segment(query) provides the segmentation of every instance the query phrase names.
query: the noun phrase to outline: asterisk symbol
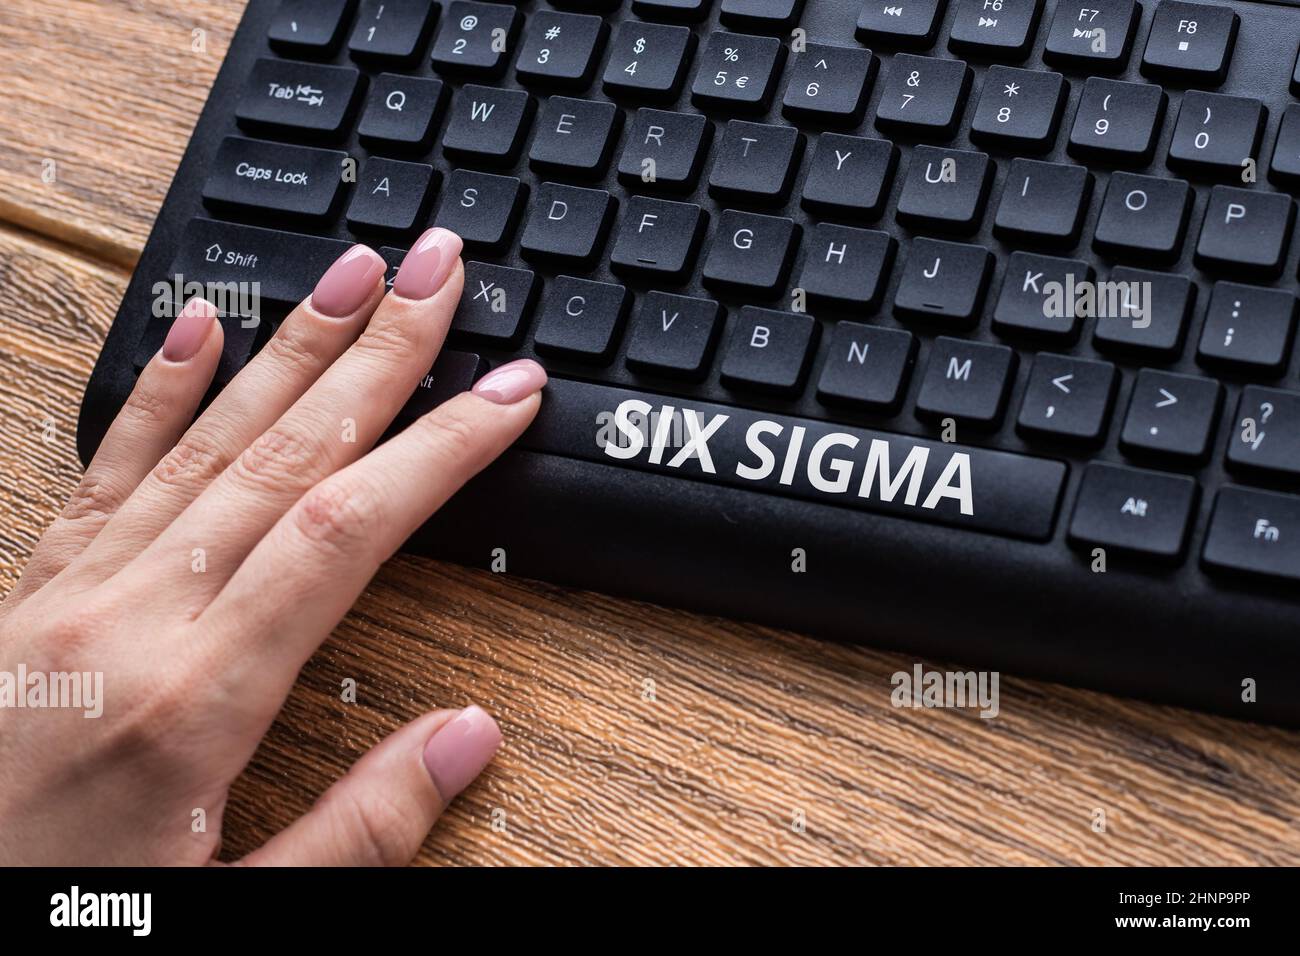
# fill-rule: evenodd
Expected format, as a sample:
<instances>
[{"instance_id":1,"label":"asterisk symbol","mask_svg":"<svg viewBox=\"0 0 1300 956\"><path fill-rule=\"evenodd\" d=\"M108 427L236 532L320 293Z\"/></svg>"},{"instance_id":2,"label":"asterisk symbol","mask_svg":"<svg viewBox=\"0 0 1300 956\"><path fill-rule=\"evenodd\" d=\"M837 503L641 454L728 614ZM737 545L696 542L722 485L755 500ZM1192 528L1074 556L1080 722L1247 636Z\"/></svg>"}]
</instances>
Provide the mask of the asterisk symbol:
<instances>
[{"instance_id":1,"label":"asterisk symbol","mask_svg":"<svg viewBox=\"0 0 1300 956\"><path fill-rule=\"evenodd\" d=\"M1016 83L1006 84L1005 91L1005 95L1010 96L1018 95L1020 91L1020 86Z\"/></svg>"}]
</instances>

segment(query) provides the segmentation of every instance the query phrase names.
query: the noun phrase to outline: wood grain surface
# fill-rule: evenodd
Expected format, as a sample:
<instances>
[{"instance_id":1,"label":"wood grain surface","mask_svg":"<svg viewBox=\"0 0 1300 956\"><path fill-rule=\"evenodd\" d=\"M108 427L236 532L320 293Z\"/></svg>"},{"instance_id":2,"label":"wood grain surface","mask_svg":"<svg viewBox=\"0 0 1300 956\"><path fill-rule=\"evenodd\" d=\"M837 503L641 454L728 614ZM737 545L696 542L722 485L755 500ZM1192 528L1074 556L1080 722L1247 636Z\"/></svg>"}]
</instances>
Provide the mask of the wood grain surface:
<instances>
[{"instance_id":1,"label":"wood grain surface","mask_svg":"<svg viewBox=\"0 0 1300 956\"><path fill-rule=\"evenodd\" d=\"M429 708L479 702L500 719L507 742L495 764L455 805L424 845L422 863L541 864L693 863L1118 864L1300 863L1300 735L1004 676L999 717L983 721L970 712L897 710L889 705L890 675L913 660L419 559L391 562L303 673L280 718L234 791L226 820L225 857L250 851L309 807L315 796L383 735ZM0 470L0 589L12 587L31 548L76 481L75 424L82 388L243 5L212 0L8 0L0 5ZM357 704L342 703L339 685L350 676L360 683ZM195 29L205 31L206 54L191 51ZM46 158L57 163L54 183L41 180Z\"/></svg>"}]
</instances>

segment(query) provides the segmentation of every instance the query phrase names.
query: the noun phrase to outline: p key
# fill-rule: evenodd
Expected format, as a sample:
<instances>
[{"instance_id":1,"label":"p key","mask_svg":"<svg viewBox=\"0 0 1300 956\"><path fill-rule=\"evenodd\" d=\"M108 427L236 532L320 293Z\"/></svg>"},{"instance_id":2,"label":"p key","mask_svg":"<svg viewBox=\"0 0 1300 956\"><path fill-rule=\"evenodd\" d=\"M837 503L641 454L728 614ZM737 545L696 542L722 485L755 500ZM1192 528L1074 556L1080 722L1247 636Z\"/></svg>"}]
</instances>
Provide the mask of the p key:
<instances>
[{"instance_id":1,"label":"p key","mask_svg":"<svg viewBox=\"0 0 1300 956\"><path fill-rule=\"evenodd\" d=\"M1196 253L1197 264L1204 268L1214 268L1274 279L1281 274L1295 217L1295 202L1287 195L1217 185L1211 193Z\"/></svg>"}]
</instances>

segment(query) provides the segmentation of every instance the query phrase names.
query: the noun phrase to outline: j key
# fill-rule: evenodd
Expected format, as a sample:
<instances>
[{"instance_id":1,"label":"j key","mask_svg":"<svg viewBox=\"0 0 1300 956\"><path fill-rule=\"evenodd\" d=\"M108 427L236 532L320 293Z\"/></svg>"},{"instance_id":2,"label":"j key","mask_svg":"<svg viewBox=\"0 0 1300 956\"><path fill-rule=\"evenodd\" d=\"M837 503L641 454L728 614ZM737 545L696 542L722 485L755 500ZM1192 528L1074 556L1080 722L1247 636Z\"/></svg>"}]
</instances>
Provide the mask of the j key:
<instances>
[{"instance_id":1,"label":"j key","mask_svg":"<svg viewBox=\"0 0 1300 956\"><path fill-rule=\"evenodd\" d=\"M621 332L631 298L625 286L560 275L549 284L541 310L534 341L537 351L542 354L553 354L585 362L604 363L609 360Z\"/></svg>"},{"instance_id":2,"label":"j key","mask_svg":"<svg viewBox=\"0 0 1300 956\"><path fill-rule=\"evenodd\" d=\"M508 245L519 222L521 209L527 190L517 178L491 174L456 168L450 173L435 223L458 234L469 248L497 254Z\"/></svg>"},{"instance_id":3,"label":"j key","mask_svg":"<svg viewBox=\"0 0 1300 956\"><path fill-rule=\"evenodd\" d=\"M256 131L268 131L272 133L300 133L314 138L333 139L338 137L351 116L359 87L360 73L352 68L299 63L271 58L260 58L253 65L245 93L235 112L240 126Z\"/></svg>"},{"instance_id":4,"label":"j key","mask_svg":"<svg viewBox=\"0 0 1300 956\"><path fill-rule=\"evenodd\" d=\"M1099 349L1145 355L1165 359L1175 358L1181 351L1185 333L1197 296L1197 287L1187 277L1118 266L1111 271L1108 282L1117 290L1113 308L1108 304L1103 313L1100 308L1093 341Z\"/></svg>"},{"instance_id":5,"label":"j key","mask_svg":"<svg viewBox=\"0 0 1300 956\"><path fill-rule=\"evenodd\" d=\"M1255 287L1220 281L1214 287L1206 317L1198 353L1200 358L1208 364L1229 364L1245 371L1267 374L1281 374L1289 358L1295 322L1296 298L1290 291Z\"/></svg>"},{"instance_id":6,"label":"j key","mask_svg":"<svg viewBox=\"0 0 1300 956\"><path fill-rule=\"evenodd\" d=\"M592 82L600 53L609 29L600 17L551 11L540 9L529 16L515 69L521 82L572 89L586 89Z\"/></svg>"},{"instance_id":7,"label":"j key","mask_svg":"<svg viewBox=\"0 0 1300 956\"><path fill-rule=\"evenodd\" d=\"M358 133L362 143L372 150L423 152L431 145L446 98L446 92L441 80L384 73L375 78L371 85Z\"/></svg>"},{"instance_id":8,"label":"j key","mask_svg":"<svg viewBox=\"0 0 1300 956\"><path fill-rule=\"evenodd\" d=\"M1143 166L1151 161L1164 116L1167 97L1160 87L1142 83L1129 83L1089 76L1085 84L1068 144L1069 153L1079 158L1100 160L1113 164Z\"/></svg>"},{"instance_id":9,"label":"j key","mask_svg":"<svg viewBox=\"0 0 1300 956\"><path fill-rule=\"evenodd\" d=\"M1033 43L1042 11L1042 0L963 0L956 0L957 6L950 32L949 48L955 52L989 59L1022 60L1026 58Z\"/></svg>"},{"instance_id":10,"label":"j key","mask_svg":"<svg viewBox=\"0 0 1300 956\"><path fill-rule=\"evenodd\" d=\"M233 208L255 213L278 212L302 219L318 220L326 218L332 213L342 182L342 172L348 156L343 152L279 144L231 136L224 139L212 163L203 191L204 202L215 208Z\"/></svg>"},{"instance_id":11,"label":"j key","mask_svg":"<svg viewBox=\"0 0 1300 956\"><path fill-rule=\"evenodd\" d=\"M1267 111L1257 99L1189 91L1184 94L1170 147L1168 162L1171 168L1219 178L1233 178L1241 182L1245 160L1256 158Z\"/></svg>"},{"instance_id":12,"label":"j key","mask_svg":"<svg viewBox=\"0 0 1300 956\"><path fill-rule=\"evenodd\" d=\"M795 24L805 0L722 0L720 18L723 23L737 29L755 30L773 32L783 32Z\"/></svg>"},{"instance_id":13,"label":"j key","mask_svg":"<svg viewBox=\"0 0 1300 956\"><path fill-rule=\"evenodd\" d=\"M666 282L681 280L693 271L704 219L700 206L642 196L634 196L629 199L611 256L611 268L621 273L638 273Z\"/></svg>"},{"instance_id":14,"label":"j key","mask_svg":"<svg viewBox=\"0 0 1300 956\"><path fill-rule=\"evenodd\" d=\"M720 324L720 307L713 301L653 291L642 297L640 307L632 322L626 359L627 365L636 371L690 380L701 379L707 368L716 340Z\"/></svg>"},{"instance_id":15,"label":"j key","mask_svg":"<svg viewBox=\"0 0 1300 956\"><path fill-rule=\"evenodd\" d=\"M856 35L861 41L911 49L927 49L934 45L948 0L909 0L903 4L892 0L866 0L857 20Z\"/></svg>"},{"instance_id":16,"label":"j key","mask_svg":"<svg viewBox=\"0 0 1300 956\"><path fill-rule=\"evenodd\" d=\"M826 216L854 221L871 221L879 218L889 195L899 156L899 149L888 141L839 134L825 133L819 137L802 191L802 206Z\"/></svg>"},{"instance_id":17,"label":"j key","mask_svg":"<svg viewBox=\"0 0 1300 956\"><path fill-rule=\"evenodd\" d=\"M1007 241L1064 248L1072 247L1079 241L1084 214L1088 208L1093 188L1093 175L1081 166L1055 164L1018 158L1013 162L1005 182L994 222L994 234Z\"/></svg>"},{"instance_id":18,"label":"j key","mask_svg":"<svg viewBox=\"0 0 1300 956\"><path fill-rule=\"evenodd\" d=\"M980 343L940 336L934 341L916 405L917 416L929 420L951 417L961 422L980 427L993 427L1000 421L1010 386L1015 376L1017 360L1015 352L1005 346Z\"/></svg>"},{"instance_id":19,"label":"j key","mask_svg":"<svg viewBox=\"0 0 1300 956\"><path fill-rule=\"evenodd\" d=\"M413 63L423 49L438 14L439 6L424 0L363 0L349 46L353 58L370 62L382 61L392 65L403 65Z\"/></svg>"},{"instance_id":20,"label":"j key","mask_svg":"<svg viewBox=\"0 0 1300 956\"><path fill-rule=\"evenodd\" d=\"M464 0L456 0L450 4L432 50L432 64L439 72L485 79L501 77L510 60L521 18L514 8L494 3L468 2Z\"/></svg>"},{"instance_id":21,"label":"j key","mask_svg":"<svg viewBox=\"0 0 1300 956\"><path fill-rule=\"evenodd\" d=\"M744 306L732 326L724 351L721 368L721 380L726 387L792 395L800 389L819 327L811 316Z\"/></svg>"},{"instance_id":22,"label":"j key","mask_svg":"<svg viewBox=\"0 0 1300 956\"><path fill-rule=\"evenodd\" d=\"M964 62L959 60L943 60L907 54L895 55L884 84L875 122L879 129L922 138L950 138L955 134L971 83L972 72Z\"/></svg>"},{"instance_id":23,"label":"j key","mask_svg":"<svg viewBox=\"0 0 1300 956\"><path fill-rule=\"evenodd\" d=\"M1247 385L1243 390L1229 437L1227 459L1229 466L1287 477L1300 477L1300 393Z\"/></svg>"},{"instance_id":24,"label":"j key","mask_svg":"<svg viewBox=\"0 0 1300 956\"><path fill-rule=\"evenodd\" d=\"M798 239L798 227L788 218L767 216L733 210L724 210L719 218L703 271L703 281L709 286L772 296L784 288L794 247Z\"/></svg>"},{"instance_id":25,"label":"j key","mask_svg":"<svg viewBox=\"0 0 1300 956\"><path fill-rule=\"evenodd\" d=\"M522 91L466 84L455 94L449 114L448 126L443 138L443 149L451 157L468 162L476 161L490 165L512 165L517 158L535 108L532 98Z\"/></svg>"},{"instance_id":26,"label":"j key","mask_svg":"<svg viewBox=\"0 0 1300 956\"><path fill-rule=\"evenodd\" d=\"M359 177L347 215L349 227L355 231L408 232L425 223L432 193L438 176L430 165L373 157L367 160Z\"/></svg>"},{"instance_id":27,"label":"j key","mask_svg":"<svg viewBox=\"0 0 1300 956\"><path fill-rule=\"evenodd\" d=\"M782 201L788 196L804 144L802 135L792 126L778 126L731 120L725 128L709 179L710 192L721 198L761 203Z\"/></svg>"},{"instance_id":28,"label":"j key","mask_svg":"<svg viewBox=\"0 0 1300 956\"><path fill-rule=\"evenodd\" d=\"M898 203L896 215L899 221L913 227L960 234L974 232L982 218L993 176L993 165L985 153L917 145Z\"/></svg>"},{"instance_id":29,"label":"j key","mask_svg":"<svg viewBox=\"0 0 1300 956\"><path fill-rule=\"evenodd\" d=\"M807 256L798 284L814 301L851 308L859 313L876 311L880 304L896 252L896 241L884 232L818 222L814 227L807 244Z\"/></svg>"},{"instance_id":30,"label":"j key","mask_svg":"<svg viewBox=\"0 0 1300 956\"><path fill-rule=\"evenodd\" d=\"M695 39L694 35L688 27L625 21L617 26L603 80L604 91L612 96L624 95L667 100L675 99L681 87Z\"/></svg>"},{"instance_id":31,"label":"j key","mask_svg":"<svg viewBox=\"0 0 1300 956\"><path fill-rule=\"evenodd\" d=\"M486 371L487 364L479 355L446 349L441 351L432 369L422 379L411 396L398 414L399 423L406 423L422 416L456 395L470 389L478 378Z\"/></svg>"},{"instance_id":32,"label":"j key","mask_svg":"<svg viewBox=\"0 0 1300 956\"><path fill-rule=\"evenodd\" d=\"M1269 176L1272 181L1294 191L1300 184L1300 105L1293 104L1287 107L1282 120L1270 166Z\"/></svg>"},{"instance_id":33,"label":"j key","mask_svg":"<svg viewBox=\"0 0 1300 956\"><path fill-rule=\"evenodd\" d=\"M817 390L818 400L827 405L839 404L861 406L874 410L892 412L900 405L908 375L914 363L917 349L915 338L910 332L842 321L835 325Z\"/></svg>"},{"instance_id":34,"label":"j key","mask_svg":"<svg viewBox=\"0 0 1300 956\"><path fill-rule=\"evenodd\" d=\"M330 56L335 52L341 42L349 18L355 6L355 0L282 0L275 14L268 32L268 39L273 48L286 55L309 56Z\"/></svg>"},{"instance_id":35,"label":"j key","mask_svg":"<svg viewBox=\"0 0 1300 956\"><path fill-rule=\"evenodd\" d=\"M450 329L454 336L503 347L517 347L524 331L526 320L534 304L538 283L532 271L473 261L464 264L464 289Z\"/></svg>"},{"instance_id":36,"label":"j key","mask_svg":"<svg viewBox=\"0 0 1300 956\"><path fill-rule=\"evenodd\" d=\"M1091 285L1095 274L1090 266L1082 261L1015 252L1008 260L1006 273L993 318L993 328L1001 335L1025 335L1073 340L1078 335L1080 314L1077 291Z\"/></svg>"},{"instance_id":37,"label":"j key","mask_svg":"<svg viewBox=\"0 0 1300 956\"><path fill-rule=\"evenodd\" d=\"M1120 258L1132 257L1137 260L1169 263L1178 260L1192 200L1191 190L1187 182L1115 172L1110 179L1095 232L1094 245L1099 251Z\"/></svg>"},{"instance_id":38,"label":"j key","mask_svg":"<svg viewBox=\"0 0 1300 956\"><path fill-rule=\"evenodd\" d=\"M1300 580L1300 497L1229 486L1219 490L1211 519L1202 558L1207 567L1221 570L1296 580Z\"/></svg>"},{"instance_id":39,"label":"j key","mask_svg":"<svg viewBox=\"0 0 1300 956\"><path fill-rule=\"evenodd\" d=\"M528 257L544 260L558 260L589 267L595 262L606 239L617 202L605 190L582 188L547 182L539 186L521 241L521 253Z\"/></svg>"},{"instance_id":40,"label":"j key","mask_svg":"<svg viewBox=\"0 0 1300 956\"><path fill-rule=\"evenodd\" d=\"M531 166L544 172L563 173L581 177L595 177L603 174L608 164L617 135L615 126L621 126L622 114L613 103L577 99L561 96L552 96L547 101L541 113L529 157Z\"/></svg>"},{"instance_id":41,"label":"j key","mask_svg":"<svg viewBox=\"0 0 1300 956\"><path fill-rule=\"evenodd\" d=\"M1189 523L1199 498L1199 488L1194 479L1102 463L1092 463L1085 470L1069 531L1070 542L1082 545L1097 545L1141 554L1168 561L1177 560L1184 552Z\"/></svg>"},{"instance_id":42,"label":"j key","mask_svg":"<svg viewBox=\"0 0 1300 956\"><path fill-rule=\"evenodd\" d=\"M1120 73L1126 68L1131 53L1136 25L1140 17L1140 8L1135 0L1063 0L1057 6L1043 54L1044 60L1050 64L1092 73Z\"/></svg>"},{"instance_id":43,"label":"j key","mask_svg":"<svg viewBox=\"0 0 1300 956\"><path fill-rule=\"evenodd\" d=\"M706 118L698 114L675 113L640 107L634 116L631 129L619 163L618 172L620 180L629 186L670 191L685 191L693 188L698 180L706 151L712 137L712 126Z\"/></svg>"},{"instance_id":44,"label":"j key","mask_svg":"<svg viewBox=\"0 0 1300 956\"><path fill-rule=\"evenodd\" d=\"M1226 270L1238 274L1275 278L1281 275L1295 218L1295 204L1290 196L1217 185L1211 192L1196 252L1196 262L1203 268Z\"/></svg>"},{"instance_id":45,"label":"j key","mask_svg":"<svg viewBox=\"0 0 1300 956\"><path fill-rule=\"evenodd\" d=\"M1067 85L1060 74L998 66L988 69L983 89L971 126L971 139L978 144L1019 151L1042 152L1050 150L1055 142L1067 93Z\"/></svg>"},{"instance_id":46,"label":"j key","mask_svg":"<svg viewBox=\"0 0 1300 956\"><path fill-rule=\"evenodd\" d=\"M1239 23L1239 16L1228 7L1174 0L1162 0L1156 9L1141 67L1142 74L1156 78L1165 78L1187 84L1218 86L1224 81L1230 63Z\"/></svg>"},{"instance_id":47,"label":"j key","mask_svg":"<svg viewBox=\"0 0 1300 956\"><path fill-rule=\"evenodd\" d=\"M969 328L978 320L993 265L992 253L982 247L918 237L913 242L894 301L894 310L904 315L933 321L952 328Z\"/></svg>"},{"instance_id":48,"label":"j key","mask_svg":"<svg viewBox=\"0 0 1300 956\"><path fill-rule=\"evenodd\" d=\"M786 115L826 125L856 126L863 120L871 84L878 68L876 59L869 50L822 44L808 44L805 50L797 55L783 101L783 110Z\"/></svg>"},{"instance_id":49,"label":"j key","mask_svg":"<svg viewBox=\"0 0 1300 956\"><path fill-rule=\"evenodd\" d=\"M1138 374L1133 390L1120 441L1127 454L1156 454L1198 460L1206 456L1222 402L1223 388L1216 380L1143 369Z\"/></svg>"},{"instance_id":50,"label":"j key","mask_svg":"<svg viewBox=\"0 0 1300 956\"><path fill-rule=\"evenodd\" d=\"M1034 361L1017 423L1020 432L1094 444L1104 437L1117 382L1115 366L1107 363L1039 352Z\"/></svg>"},{"instance_id":51,"label":"j key","mask_svg":"<svg viewBox=\"0 0 1300 956\"><path fill-rule=\"evenodd\" d=\"M780 41L773 37L761 37L722 32L711 33L704 51L701 55L692 88L692 98L698 104L762 111L766 109L784 61L785 51Z\"/></svg>"},{"instance_id":52,"label":"j key","mask_svg":"<svg viewBox=\"0 0 1300 956\"><path fill-rule=\"evenodd\" d=\"M714 0L633 0L632 9L637 16L652 20L671 20L687 22L694 22L704 19L708 14Z\"/></svg>"}]
</instances>

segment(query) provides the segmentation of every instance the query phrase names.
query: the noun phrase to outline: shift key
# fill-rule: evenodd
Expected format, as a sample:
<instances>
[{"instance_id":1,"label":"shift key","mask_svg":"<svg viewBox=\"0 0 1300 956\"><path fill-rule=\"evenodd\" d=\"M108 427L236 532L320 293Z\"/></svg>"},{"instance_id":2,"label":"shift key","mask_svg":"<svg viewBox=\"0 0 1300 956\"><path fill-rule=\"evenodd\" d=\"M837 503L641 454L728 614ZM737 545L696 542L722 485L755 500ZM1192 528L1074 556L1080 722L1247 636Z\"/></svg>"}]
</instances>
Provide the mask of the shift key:
<instances>
[{"instance_id":1,"label":"shift key","mask_svg":"<svg viewBox=\"0 0 1300 956\"><path fill-rule=\"evenodd\" d=\"M211 171L203 190L204 201L211 207L260 212L276 212L307 220L319 220L328 217L334 208L348 156L345 152L280 144L232 136L224 139L211 166Z\"/></svg>"}]
</instances>

